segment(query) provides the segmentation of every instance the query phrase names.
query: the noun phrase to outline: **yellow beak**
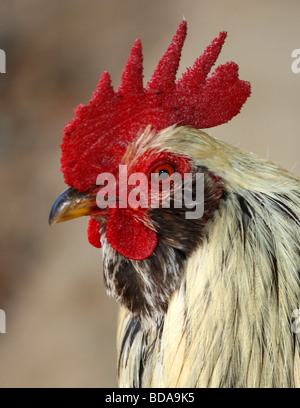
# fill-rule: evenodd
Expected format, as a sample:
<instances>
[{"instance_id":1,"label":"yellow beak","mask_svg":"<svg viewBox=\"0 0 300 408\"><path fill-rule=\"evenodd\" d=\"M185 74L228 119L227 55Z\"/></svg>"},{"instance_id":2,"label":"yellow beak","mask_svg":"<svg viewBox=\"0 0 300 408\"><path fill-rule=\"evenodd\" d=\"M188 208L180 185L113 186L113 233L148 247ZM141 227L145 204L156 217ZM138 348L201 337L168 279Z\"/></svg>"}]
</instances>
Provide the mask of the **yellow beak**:
<instances>
[{"instance_id":1,"label":"yellow beak","mask_svg":"<svg viewBox=\"0 0 300 408\"><path fill-rule=\"evenodd\" d=\"M51 210L49 218L49 225L55 225L53 224L64 222L76 218L89 215L95 210L97 209L96 197L91 196L82 193L77 190L73 187L71 187L61 194L55 202Z\"/></svg>"}]
</instances>

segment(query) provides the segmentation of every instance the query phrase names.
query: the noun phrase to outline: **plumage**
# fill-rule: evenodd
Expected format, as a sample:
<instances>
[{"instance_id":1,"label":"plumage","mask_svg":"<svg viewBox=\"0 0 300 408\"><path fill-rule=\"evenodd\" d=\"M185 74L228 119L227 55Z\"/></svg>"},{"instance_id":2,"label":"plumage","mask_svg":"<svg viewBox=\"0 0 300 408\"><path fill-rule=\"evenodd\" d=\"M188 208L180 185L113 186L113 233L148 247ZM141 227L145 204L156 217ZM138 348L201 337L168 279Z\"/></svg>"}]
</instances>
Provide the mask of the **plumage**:
<instances>
[{"instance_id":1,"label":"plumage","mask_svg":"<svg viewBox=\"0 0 300 408\"><path fill-rule=\"evenodd\" d=\"M291 331L292 311L299 307L300 291L299 287L300 199L299 179L276 165L213 138L198 130L182 127L165 129L160 133L151 147L194 157L195 165L205 166L221 177L226 192L212 218L205 228L205 237L200 245L187 260L179 287L172 295L167 312L161 321L145 330L124 307L121 312L118 335L120 385L126 387L140 386L147 387L300 387L299 336Z\"/></svg>"},{"instance_id":2,"label":"plumage","mask_svg":"<svg viewBox=\"0 0 300 408\"><path fill-rule=\"evenodd\" d=\"M208 77L224 43L227 34L223 31L178 81L176 76L186 32L186 22L183 21L147 86L143 87L142 47L139 39L135 42L124 71L118 93L113 90L108 72L104 73L89 105L77 108L75 118L66 126L62 147L62 171L70 188L59 197L50 214L50 224L86 215L91 216L88 233L90 242L97 248L103 247L104 281L108 295L113 296L121 306L118 329L118 368L119 386L125 387L300 387L300 340L292 325L294 312L300 306L300 180L279 166L212 137L200 130L225 123L237 115L250 94L250 83L239 79L237 66L233 61L220 66ZM190 218L191 206L185 200L186 194L201 201L197 194L200 177L203 182L204 204L201 216ZM108 193L104 182L98 182L98 174L113 176L115 181L113 193ZM138 195L129 179L136 174L143 174ZM169 196L164 195L163 184L174 180ZM187 182L176 186L175 175L183 180L186 174L191 175ZM123 205L133 193L140 199L133 204ZM158 187L158 197L153 192L153 179ZM121 187L124 167L126 188ZM170 207L164 205L166 196L170 201Z\"/></svg>"}]
</instances>

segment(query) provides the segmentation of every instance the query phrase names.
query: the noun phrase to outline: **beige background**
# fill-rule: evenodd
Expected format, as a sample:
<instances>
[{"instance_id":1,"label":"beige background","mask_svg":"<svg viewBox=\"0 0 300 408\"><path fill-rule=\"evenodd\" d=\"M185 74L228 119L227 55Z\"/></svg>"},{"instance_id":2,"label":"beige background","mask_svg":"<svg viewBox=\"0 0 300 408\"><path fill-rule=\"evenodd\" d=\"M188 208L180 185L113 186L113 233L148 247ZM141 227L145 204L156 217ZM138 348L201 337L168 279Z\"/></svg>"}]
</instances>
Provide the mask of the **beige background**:
<instances>
[{"instance_id":1,"label":"beige background","mask_svg":"<svg viewBox=\"0 0 300 408\"><path fill-rule=\"evenodd\" d=\"M220 30L227 30L229 35L218 63L232 59L240 65L240 78L251 81L253 94L238 117L228 124L210 130L210 134L269 158L299 175L300 93L300 74L291 73L292 50L300 47L300 2L276 0L219 1L181 0L73 0L62 2L58 0L0 1L0 48L5 50L7 55L7 73L0 75L0 210L1 217L0 240L0 308L7 312L7 335L0 335L0 387L108 387L116 385L115 335L117 316L117 305L104 294L101 269L101 252L90 246L86 238L87 219L83 219L49 228L47 222L49 211L58 194L65 188L60 168L60 145L64 125L73 118L73 109L80 103L88 103L103 70L110 70L116 88L119 84L121 73L135 38L141 38L144 46L145 80L149 79L159 59L167 47L183 16L187 19L189 31L181 62L181 72L195 60Z\"/></svg>"}]
</instances>

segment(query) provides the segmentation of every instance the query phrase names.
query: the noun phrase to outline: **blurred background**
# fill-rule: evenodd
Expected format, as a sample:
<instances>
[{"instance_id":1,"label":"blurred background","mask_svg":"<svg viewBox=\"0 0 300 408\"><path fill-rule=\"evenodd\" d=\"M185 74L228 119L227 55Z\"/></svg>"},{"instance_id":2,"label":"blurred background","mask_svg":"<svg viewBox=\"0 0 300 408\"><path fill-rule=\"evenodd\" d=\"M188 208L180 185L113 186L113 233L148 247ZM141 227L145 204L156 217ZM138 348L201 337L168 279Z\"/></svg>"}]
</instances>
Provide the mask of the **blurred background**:
<instances>
[{"instance_id":1,"label":"blurred background","mask_svg":"<svg viewBox=\"0 0 300 408\"><path fill-rule=\"evenodd\" d=\"M198 0L71 0L67 2L39 0L2 0L0 6L0 48L6 52L6 74L0 74L0 215L0 308L7 313L7 335L0 334L0 387L116 387L116 344L117 304L106 296L102 279L101 252L89 245L86 236L87 218L48 228L48 215L54 201L65 187L60 169L60 145L65 124L73 118L73 109L81 103L88 103L103 71L108 70L111 74L115 88L119 85L122 71L134 40L141 37L144 49L145 82L149 79L158 61L167 47L184 15L188 23L188 35L182 57L180 73L193 63L215 36L222 30L228 30L228 37L218 63L234 60L240 67L240 77L252 83L252 95L239 116L227 124L209 130L210 134L275 161L300 176L299 146L300 126L300 74L294 74L291 69L293 49L300 49L300 2L296 0L249 0L245 1L223 0L202 1Z\"/></svg>"}]
</instances>

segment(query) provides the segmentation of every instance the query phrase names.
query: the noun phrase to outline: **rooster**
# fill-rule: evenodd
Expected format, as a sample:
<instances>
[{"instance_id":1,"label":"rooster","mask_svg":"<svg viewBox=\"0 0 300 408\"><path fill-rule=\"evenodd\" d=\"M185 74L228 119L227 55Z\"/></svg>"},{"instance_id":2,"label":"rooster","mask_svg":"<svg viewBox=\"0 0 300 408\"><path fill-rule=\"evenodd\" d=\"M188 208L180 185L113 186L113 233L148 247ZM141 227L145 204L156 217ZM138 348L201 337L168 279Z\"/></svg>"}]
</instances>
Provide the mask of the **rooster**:
<instances>
[{"instance_id":1,"label":"rooster","mask_svg":"<svg viewBox=\"0 0 300 408\"><path fill-rule=\"evenodd\" d=\"M250 84L239 79L237 65L232 62L221 65L209 76L225 40L227 32L221 32L178 81L176 76L186 32L186 21L182 21L170 45L145 89L143 85L143 59L140 39L135 42L124 71L118 93L113 90L109 74L104 71L90 104L77 107L75 118L66 126L62 146L62 169L68 189L55 202L50 215L50 225L84 215L91 216L88 231L89 242L98 248L103 247L104 280L107 291L120 305L118 332L118 375L120 387L300 387L299 331L294 320L300 301L299 272L300 179L277 165L211 137L201 130L225 123L237 115L250 94ZM171 182L174 174L191 174L190 183L181 185L182 191L188 188L195 197L197 174L203 175L204 203L202 216L197 218L186 217L192 208L183 201L177 206L175 184L170 183L170 206L165 208L160 200L158 206L123 205L134 187L128 183L128 190L118 189L115 195L108 192L108 180L99 183L98 175L111 174L120 188L121 166L126 166L128 175L143 173L150 185L153 175L159 187L159 200L163 198L161 186L167 181Z\"/></svg>"}]
</instances>

